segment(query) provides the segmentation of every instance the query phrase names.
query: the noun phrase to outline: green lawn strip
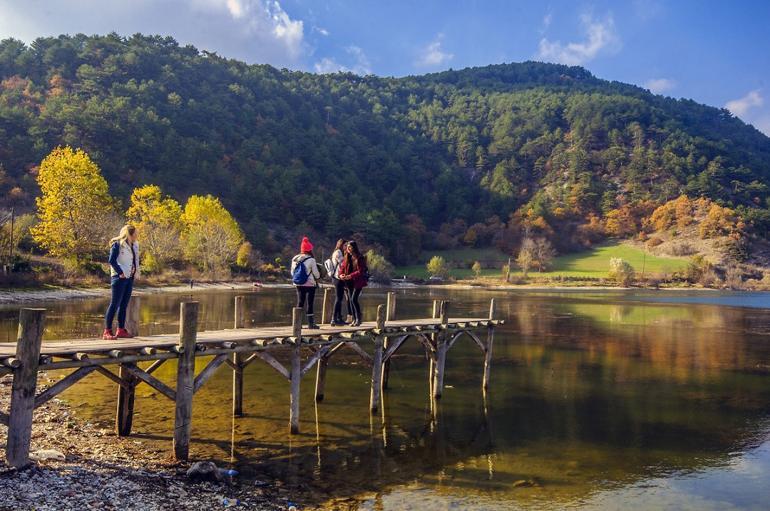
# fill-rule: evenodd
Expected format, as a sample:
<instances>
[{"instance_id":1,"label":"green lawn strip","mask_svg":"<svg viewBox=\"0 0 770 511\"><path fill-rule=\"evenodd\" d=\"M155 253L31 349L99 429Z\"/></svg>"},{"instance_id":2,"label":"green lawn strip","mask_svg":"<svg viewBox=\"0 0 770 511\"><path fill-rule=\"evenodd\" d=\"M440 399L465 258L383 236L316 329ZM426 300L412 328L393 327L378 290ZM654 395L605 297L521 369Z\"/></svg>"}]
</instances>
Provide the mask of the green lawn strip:
<instances>
[{"instance_id":1,"label":"green lawn strip","mask_svg":"<svg viewBox=\"0 0 770 511\"><path fill-rule=\"evenodd\" d=\"M684 269L689 262L685 259L654 256L642 250L626 244L611 242L583 252L563 255L555 258L548 272L532 272L530 276L548 278L558 277L589 278L603 278L607 276L610 259L614 257L622 258L631 264L638 274L643 271L647 275L669 273ZM502 277L502 265L507 262L507 255L494 249L458 249L447 251L437 251L424 254L424 258L439 255L445 258L450 265L459 263L465 266L468 261L481 261L486 264L490 261L497 264L495 268L485 268L482 272L483 277ZM399 278L403 276L424 279L429 277L426 267L422 264L399 267L395 269L394 276ZM473 277L471 268L454 268L449 271L451 276L457 279L465 279ZM522 274L514 269L512 275L519 276Z\"/></svg>"}]
</instances>

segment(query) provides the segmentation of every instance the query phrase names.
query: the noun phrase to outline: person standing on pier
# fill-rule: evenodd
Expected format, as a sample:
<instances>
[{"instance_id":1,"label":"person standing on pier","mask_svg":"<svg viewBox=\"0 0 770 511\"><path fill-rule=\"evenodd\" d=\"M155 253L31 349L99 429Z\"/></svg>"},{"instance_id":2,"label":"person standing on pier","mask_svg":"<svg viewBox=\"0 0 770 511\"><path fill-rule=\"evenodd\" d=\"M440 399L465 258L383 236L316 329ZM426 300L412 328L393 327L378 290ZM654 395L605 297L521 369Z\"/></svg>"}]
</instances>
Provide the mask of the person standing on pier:
<instances>
[{"instance_id":1,"label":"person standing on pier","mask_svg":"<svg viewBox=\"0 0 770 511\"><path fill-rule=\"evenodd\" d=\"M314 303L315 293L320 277L320 272L313 254L313 246L307 237L303 237L300 248L300 253L293 258L291 264L291 269L292 281L296 288L297 296L297 308L306 308L308 326L309 329L317 329L319 328L314 319Z\"/></svg>"},{"instance_id":2,"label":"person standing on pier","mask_svg":"<svg viewBox=\"0 0 770 511\"><path fill-rule=\"evenodd\" d=\"M346 253L340 271L339 278L345 282L349 294L349 298L353 311L353 321L352 326L360 326L362 322L362 313L359 301L360 296L364 287L368 286L369 272L365 256L360 251L355 241L349 241L346 247Z\"/></svg>"},{"instance_id":3,"label":"person standing on pier","mask_svg":"<svg viewBox=\"0 0 770 511\"><path fill-rule=\"evenodd\" d=\"M344 239L339 239L331 256L324 264L335 288L335 299L332 318L330 326L343 326L348 324L342 318L342 306L347 294L346 282L339 278L341 266L344 259L344 253L346 242ZM353 314L349 296L347 298L347 305L348 315L352 316Z\"/></svg>"},{"instance_id":4,"label":"person standing on pier","mask_svg":"<svg viewBox=\"0 0 770 511\"><path fill-rule=\"evenodd\" d=\"M105 316L105 328L103 334L103 340L114 340L118 338L130 338L134 336L125 329L126 315L132 292L134 280L139 271L139 247L136 228L129 224L122 227L118 236L110 241L111 246L109 258L111 277L111 300ZM116 311L118 319L118 331L113 335L112 326Z\"/></svg>"}]
</instances>

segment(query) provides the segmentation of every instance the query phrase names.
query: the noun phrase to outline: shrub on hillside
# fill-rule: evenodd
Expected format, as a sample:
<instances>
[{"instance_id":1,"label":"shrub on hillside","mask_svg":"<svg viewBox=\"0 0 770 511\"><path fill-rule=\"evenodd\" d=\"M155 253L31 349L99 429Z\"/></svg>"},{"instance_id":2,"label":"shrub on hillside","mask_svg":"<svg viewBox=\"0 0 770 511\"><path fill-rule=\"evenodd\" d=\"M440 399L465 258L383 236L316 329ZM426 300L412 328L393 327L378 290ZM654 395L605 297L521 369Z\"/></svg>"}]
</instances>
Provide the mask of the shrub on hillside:
<instances>
[{"instance_id":1,"label":"shrub on hillside","mask_svg":"<svg viewBox=\"0 0 770 511\"><path fill-rule=\"evenodd\" d=\"M608 276L617 283L627 287L632 282L634 275L634 269L631 264L621 258L610 258L610 268Z\"/></svg>"},{"instance_id":2,"label":"shrub on hillside","mask_svg":"<svg viewBox=\"0 0 770 511\"><path fill-rule=\"evenodd\" d=\"M366 254L367 265L372 279L373 281L383 283L389 283L393 277L394 267L390 262L386 260L384 256L377 253L373 250L369 250Z\"/></svg>"}]
</instances>

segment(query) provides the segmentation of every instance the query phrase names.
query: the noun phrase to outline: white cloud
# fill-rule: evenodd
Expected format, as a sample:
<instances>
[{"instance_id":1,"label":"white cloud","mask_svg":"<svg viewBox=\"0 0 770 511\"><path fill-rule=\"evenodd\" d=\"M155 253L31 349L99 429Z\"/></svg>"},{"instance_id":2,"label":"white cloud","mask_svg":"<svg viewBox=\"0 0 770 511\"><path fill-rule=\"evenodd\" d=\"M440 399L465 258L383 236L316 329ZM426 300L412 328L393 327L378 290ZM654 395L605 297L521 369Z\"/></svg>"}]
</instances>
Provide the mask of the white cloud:
<instances>
[{"instance_id":1,"label":"white cloud","mask_svg":"<svg viewBox=\"0 0 770 511\"><path fill-rule=\"evenodd\" d=\"M648 89L655 94L661 94L675 88L677 84L675 80L670 79L666 78L654 78L656 79L651 79L644 83L644 87Z\"/></svg>"},{"instance_id":2,"label":"white cloud","mask_svg":"<svg viewBox=\"0 0 770 511\"><path fill-rule=\"evenodd\" d=\"M31 2L27 0L0 0L0 38L13 37L29 42L40 36L55 36L65 33L105 34L114 31L125 36L136 33L170 35L183 44L189 44L233 58L279 66L300 67L311 51L305 40L304 21L290 17L278 0L133 0L129 2L122 0L47 0L43 2Z\"/></svg>"},{"instance_id":3,"label":"white cloud","mask_svg":"<svg viewBox=\"0 0 770 511\"><path fill-rule=\"evenodd\" d=\"M741 117L747 114L751 110L755 108L760 107L764 104L764 100L759 89L748 92L748 93L743 97L729 101L725 104L725 108L735 115Z\"/></svg>"},{"instance_id":4,"label":"white cloud","mask_svg":"<svg viewBox=\"0 0 770 511\"><path fill-rule=\"evenodd\" d=\"M415 65L419 67L436 67L447 63L454 58L454 54L444 51L442 48L443 34L438 34L436 38L429 44L423 48L418 58L415 62Z\"/></svg>"},{"instance_id":5,"label":"white cloud","mask_svg":"<svg viewBox=\"0 0 770 511\"><path fill-rule=\"evenodd\" d=\"M322 59L314 64L314 69L317 73L326 74L340 72L351 72L360 75L368 75L372 73L371 64L364 51L358 46L351 45L345 48L345 52L350 56L351 62L350 66L344 65L331 58L326 57Z\"/></svg>"},{"instance_id":6,"label":"white cloud","mask_svg":"<svg viewBox=\"0 0 770 511\"><path fill-rule=\"evenodd\" d=\"M592 60L601 53L617 51L620 46L620 39L615 29L613 16L609 15L603 20L595 20L590 14L585 14L580 17L586 36L585 41L563 44L559 41L551 41L544 37L540 40L538 52L536 57L542 60L569 65L582 65Z\"/></svg>"},{"instance_id":7,"label":"white cloud","mask_svg":"<svg viewBox=\"0 0 770 511\"><path fill-rule=\"evenodd\" d=\"M323 36L329 36L330 34L330 32L326 29L322 27L314 26L313 29L313 31L318 33Z\"/></svg>"}]
</instances>

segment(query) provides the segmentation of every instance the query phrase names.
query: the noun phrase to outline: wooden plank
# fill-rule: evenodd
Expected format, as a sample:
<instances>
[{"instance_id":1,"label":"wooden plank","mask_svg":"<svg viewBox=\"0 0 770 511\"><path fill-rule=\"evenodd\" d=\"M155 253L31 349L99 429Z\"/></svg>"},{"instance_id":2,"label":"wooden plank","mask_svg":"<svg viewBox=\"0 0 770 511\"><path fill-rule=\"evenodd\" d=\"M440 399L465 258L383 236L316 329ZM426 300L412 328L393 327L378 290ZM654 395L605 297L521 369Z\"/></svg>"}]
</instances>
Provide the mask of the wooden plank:
<instances>
[{"instance_id":1,"label":"wooden plank","mask_svg":"<svg viewBox=\"0 0 770 511\"><path fill-rule=\"evenodd\" d=\"M408 335L404 335L397 339L389 345L387 351L384 352L383 359L387 362L394 355L401 346L410 336Z\"/></svg>"},{"instance_id":2,"label":"wooden plank","mask_svg":"<svg viewBox=\"0 0 770 511\"><path fill-rule=\"evenodd\" d=\"M129 333L134 336L140 336L140 312L141 298L137 296L132 296L129 301L125 326Z\"/></svg>"},{"instance_id":3,"label":"wooden plank","mask_svg":"<svg viewBox=\"0 0 770 511\"><path fill-rule=\"evenodd\" d=\"M487 340L485 350L484 368L482 386L483 392L489 389L490 377L494 338L494 327L491 323L487 330ZM490 299L489 316L490 323L494 321L496 316L496 302L494 298Z\"/></svg>"},{"instance_id":4,"label":"wooden plank","mask_svg":"<svg viewBox=\"0 0 770 511\"><path fill-rule=\"evenodd\" d=\"M439 334L436 345L436 352L435 379L433 389L433 396L436 400L442 397L444 385L444 375L448 345L448 333ZM446 326L448 322L449 301L443 300L440 304L439 312L442 326Z\"/></svg>"},{"instance_id":5,"label":"wooden plank","mask_svg":"<svg viewBox=\"0 0 770 511\"><path fill-rule=\"evenodd\" d=\"M243 329L245 326L245 296L236 296L234 300L234 329Z\"/></svg>"},{"instance_id":6,"label":"wooden plank","mask_svg":"<svg viewBox=\"0 0 770 511\"><path fill-rule=\"evenodd\" d=\"M304 366L302 367L301 372L302 377L325 355L327 350L322 347L315 352L306 362Z\"/></svg>"},{"instance_id":7,"label":"wooden plank","mask_svg":"<svg viewBox=\"0 0 770 511\"><path fill-rule=\"evenodd\" d=\"M297 434L300 432L299 421L300 390L301 370L301 343L297 342L292 348L291 355L290 384L290 434ZM292 333L294 338L301 338L302 328L303 309L294 307L292 317Z\"/></svg>"},{"instance_id":8,"label":"wooden plank","mask_svg":"<svg viewBox=\"0 0 770 511\"><path fill-rule=\"evenodd\" d=\"M151 374L161 366L168 359L159 359L161 360L157 360L150 365L145 371L146 373Z\"/></svg>"},{"instance_id":9,"label":"wooden plank","mask_svg":"<svg viewBox=\"0 0 770 511\"><path fill-rule=\"evenodd\" d=\"M315 387L315 398L316 402L320 402L324 400L326 373L329 358L336 348L340 346L341 343L334 346L330 346L321 349L325 351L317 363L317 367Z\"/></svg>"},{"instance_id":10,"label":"wooden plank","mask_svg":"<svg viewBox=\"0 0 770 511\"><path fill-rule=\"evenodd\" d=\"M372 356L365 351L358 344L353 342L348 341L344 344L350 348L359 355L359 356L369 368L372 366L372 360L373 362Z\"/></svg>"},{"instance_id":11,"label":"wooden plank","mask_svg":"<svg viewBox=\"0 0 770 511\"><path fill-rule=\"evenodd\" d=\"M14 372L11 393L11 400L8 424L8 435L6 447L6 460L11 467L18 468L26 466L29 462L29 451L31 439L32 422L35 400L38 367L45 320L45 309L22 309L20 312L18 333L15 354L15 358L21 361L21 365Z\"/></svg>"},{"instance_id":12,"label":"wooden plank","mask_svg":"<svg viewBox=\"0 0 770 511\"><path fill-rule=\"evenodd\" d=\"M184 349L178 360L175 417L173 444L175 459L182 461L187 461L189 454L189 446L192 422L193 391L195 364L195 350L197 334L198 308L198 302L187 302L180 305L180 324L179 341Z\"/></svg>"},{"instance_id":13,"label":"wooden plank","mask_svg":"<svg viewBox=\"0 0 770 511\"><path fill-rule=\"evenodd\" d=\"M63 378L35 397L34 402L35 407L38 407L45 403L73 385L92 372L97 368L95 366L80 368Z\"/></svg>"},{"instance_id":14,"label":"wooden plank","mask_svg":"<svg viewBox=\"0 0 770 511\"><path fill-rule=\"evenodd\" d=\"M325 324L330 322L328 311L329 307L329 298L331 289L327 287L324 290L323 296L322 307L321 324Z\"/></svg>"},{"instance_id":15,"label":"wooden plank","mask_svg":"<svg viewBox=\"0 0 770 511\"><path fill-rule=\"evenodd\" d=\"M130 387L130 384L119 376L110 371L102 366L89 366L91 367L104 376L121 386L126 388Z\"/></svg>"},{"instance_id":16,"label":"wooden plank","mask_svg":"<svg viewBox=\"0 0 770 511\"><path fill-rule=\"evenodd\" d=\"M210 361L204 369L194 378L193 393L196 393L216 371L217 369L227 361L228 354L220 354Z\"/></svg>"},{"instance_id":17,"label":"wooden plank","mask_svg":"<svg viewBox=\"0 0 770 511\"><path fill-rule=\"evenodd\" d=\"M137 367L133 365L126 364L121 366L132 375L173 401L177 401L177 393L171 387Z\"/></svg>"},{"instance_id":18,"label":"wooden plank","mask_svg":"<svg viewBox=\"0 0 770 511\"><path fill-rule=\"evenodd\" d=\"M256 358L259 358L264 361L279 373L287 379L291 379L290 373L280 362L267 352L255 352L252 356L248 358L244 364L245 365L249 363Z\"/></svg>"},{"instance_id":19,"label":"wooden plank","mask_svg":"<svg viewBox=\"0 0 770 511\"><path fill-rule=\"evenodd\" d=\"M382 390L387 390L389 383L390 365L391 363L390 356L384 356L389 350L391 342L389 337L385 336L383 342L383 360L382 383ZM386 332L388 331L387 324L395 320L396 302L396 293L391 291L387 293L385 326L383 327Z\"/></svg>"}]
</instances>

